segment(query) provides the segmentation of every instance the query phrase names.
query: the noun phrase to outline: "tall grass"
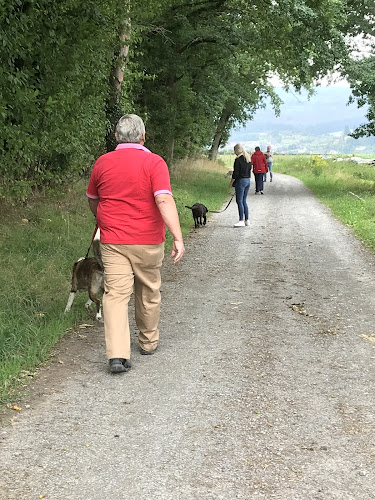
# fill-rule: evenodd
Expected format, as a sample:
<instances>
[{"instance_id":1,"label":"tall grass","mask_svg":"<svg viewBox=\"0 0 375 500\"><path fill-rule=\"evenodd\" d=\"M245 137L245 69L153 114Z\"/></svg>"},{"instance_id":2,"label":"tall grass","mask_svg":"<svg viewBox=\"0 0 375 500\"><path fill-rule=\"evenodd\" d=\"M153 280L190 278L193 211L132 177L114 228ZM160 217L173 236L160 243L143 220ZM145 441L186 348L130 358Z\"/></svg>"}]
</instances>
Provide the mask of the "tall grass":
<instances>
[{"instance_id":1,"label":"tall grass","mask_svg":"<svg viewBox=\"0 0 375 500\"><path fill-rule=\"evenodd\" d=\"M72 261L86 253L95 223L93 216L89 214L83 183L75 185L67 194L55 194L48 197L35 198L24 206L11 206L2 201L0 209L2 214L0 240L0 256L2 264L3 278L0 306L0 400L9 396L14 385L25 377L29 376L33 369L47 358L53 346L65 331L83 318L85 311L83 307L75 307L71 315L62 315L70 288L70 278ZM83 303L84 297L77 297L78 303Z\"/></svg>"},{"instance_id":2,"label":"tall grass","mask_svg":"<svg viewBox=\"0 0 375 500\"><path fill-rule=\"evenodd\" d=\"M330 208L335 216L345 224L351 227L358 238L373 251L375 251L375 170L374 165L356 164L350 161L336 161L332 159L323 159L318 156L303 155L299 156L276 156L274 158L274 171L294 176L298 178L326 205Z\"/></svg>"},{"instance_id":3,"label":"tall grass","mask_svg":"<svg viewBox=\"0 0 375 500\"><path fill-rule=\"evenodd\" d=\"M194 162L184 160L178 164L176 168L171 171L171 180L174 198L179 212L180 222L183 234L187 234L191 230L193 221L191 210L185 209L185 205L191 206L195 203L203 203L210 210L215 210L219 209L229 194L228 185L230 179L226 178L227 169L223 165L205 160L198 160ZM170 233L167 232L166 246L171 247L172 239Z\"/></svg>"},{"instance_id":4,"label":"tall grass","mask_svg":"<svg viewBox=\"0 0 375 500\"><path fill-rule=\"evenodd\" d=\"M70 289L71 272L73 261L86 254L96 222L90 212L85 194L86 181L81 181L70 188L67 192L53 193L43 197L35 197L23 206L13 206L3 200L0 203L0 256L3 274L0 296L0 401L9 401L14 390L24 379L32 376L35 368L47 360L53 347L66 331L89 319L83 303L87 300L87 294L77 294L71 313L63 314ZM180 217L183 234L187 234L193 226L192 213L184 207L199 201L212 209L218 209L229 195L228 185L229 181L225 176L227 169L221 165L202 161L192 163L186 161L176 166L171 173L172 187ZM171 246L171 239L167 232L167 251Z\"/></svg>"}]
</instances>

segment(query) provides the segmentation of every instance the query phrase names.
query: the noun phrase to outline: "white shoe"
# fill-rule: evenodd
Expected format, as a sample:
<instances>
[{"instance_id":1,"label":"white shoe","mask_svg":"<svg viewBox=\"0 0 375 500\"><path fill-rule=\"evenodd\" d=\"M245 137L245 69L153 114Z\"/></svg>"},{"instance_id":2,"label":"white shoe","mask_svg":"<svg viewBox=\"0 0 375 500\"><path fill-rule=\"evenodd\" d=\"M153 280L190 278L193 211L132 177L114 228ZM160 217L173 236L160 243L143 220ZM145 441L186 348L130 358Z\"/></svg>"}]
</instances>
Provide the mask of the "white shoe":
<instances>
[{"instance_id":1,"label":"white shoe","mask_svg":"<svg viewBox=\"0 0 375 500\"><path fill-rule=\"evenodd\" d=\"M240 221L233 225L235 226L232 227L243 227L245 226L245 222L243 221L244 220Z\"/></svg>"},{"instance_id":2,"label":"white shoe","mask_svg":"<svg viewBox=\"0 0 375 500\"><path fill-rule=\"evenodd\" d=\"M245 220L245 226L249 226L250 225L249 220Z\"/></svg>"}]
</instances>

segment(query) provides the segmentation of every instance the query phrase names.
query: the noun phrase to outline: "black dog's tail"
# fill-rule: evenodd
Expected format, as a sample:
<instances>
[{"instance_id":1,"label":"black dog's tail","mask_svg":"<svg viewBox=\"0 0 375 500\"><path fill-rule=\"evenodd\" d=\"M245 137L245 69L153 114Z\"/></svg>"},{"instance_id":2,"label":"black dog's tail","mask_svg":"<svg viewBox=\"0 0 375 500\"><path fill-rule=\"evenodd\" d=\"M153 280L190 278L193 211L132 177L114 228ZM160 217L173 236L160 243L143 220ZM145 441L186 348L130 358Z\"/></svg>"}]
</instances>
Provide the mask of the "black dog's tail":
<instances>
[{"instance_id":1,"label":"black dog's tail","mask_svg":"<svg viewBox=\"0 0 375 500\"><path fill-rule=\"evenodd\" d=\"M185 207L189 209L193 209L193 207L187 206L185 204ZM211 211L207 209L208 208L206 206L207 212Z\"/></svg>"}]
</instances>

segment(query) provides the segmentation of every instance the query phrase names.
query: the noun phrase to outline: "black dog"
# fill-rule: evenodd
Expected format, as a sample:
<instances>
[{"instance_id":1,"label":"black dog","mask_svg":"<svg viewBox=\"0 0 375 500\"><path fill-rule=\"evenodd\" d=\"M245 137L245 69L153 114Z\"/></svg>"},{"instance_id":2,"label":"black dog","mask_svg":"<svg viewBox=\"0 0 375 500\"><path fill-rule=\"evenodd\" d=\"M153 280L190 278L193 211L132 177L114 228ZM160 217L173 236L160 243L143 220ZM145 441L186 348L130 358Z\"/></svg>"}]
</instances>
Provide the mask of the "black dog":
<instances>
[{"instance_id":1,"label":"black dog","mask_svg":"<svg viewBox=\"0 0 375 500\"><path fill-rule=\"evenodd\" d=\"M208 211L207 207L202 204L198 203L196 203L192 206L184 206L187 208L191 209L195 225L195 229L196 228L200 225L201 226L206 224L206 215Z\"/></svg>"}]
</instances>

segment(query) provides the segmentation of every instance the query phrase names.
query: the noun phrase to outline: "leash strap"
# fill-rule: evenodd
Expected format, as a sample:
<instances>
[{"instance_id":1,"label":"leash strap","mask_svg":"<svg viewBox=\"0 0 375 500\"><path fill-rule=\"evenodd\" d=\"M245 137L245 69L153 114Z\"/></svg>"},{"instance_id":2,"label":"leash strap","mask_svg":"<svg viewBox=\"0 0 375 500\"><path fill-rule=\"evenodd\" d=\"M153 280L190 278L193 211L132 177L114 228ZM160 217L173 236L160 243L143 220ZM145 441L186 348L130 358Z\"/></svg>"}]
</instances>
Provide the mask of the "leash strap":
<instances>
[{"instance_id":1,"label":"leash strap","mask_svg":"<svg viewBox=\"0 0 375 500\"><path fill-rule=\"evenodd\" d=\"M88 258L89 252L95 237L98 229L98 225L96 223L93 234L90 244L90 245L87 251L85 258L86 259Z\"/></svg>"},{"instance_id":2,"label":"leash strap","mask_svg":"<svg viewBox=\"0 0 375 500\"><path fill-rule=\"evenodd\" d=\"M232 201L232 199L233 199L235 195L235 191L234 191L232 196L229 201L227 205L224 209L220 211L215 211L211 210L208 212L215 213L221 213L225 211L229 206Z\"/></svg>"}]
</instances>

